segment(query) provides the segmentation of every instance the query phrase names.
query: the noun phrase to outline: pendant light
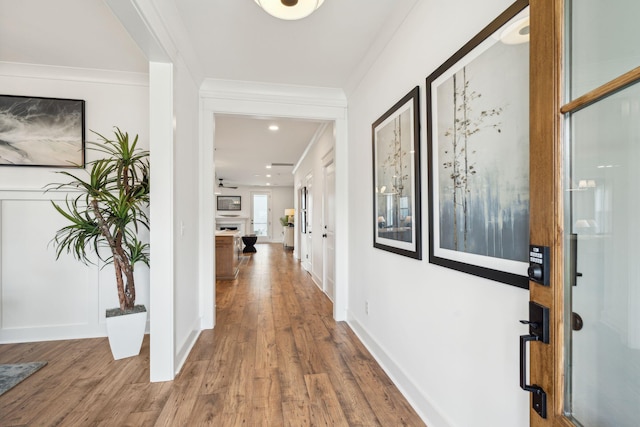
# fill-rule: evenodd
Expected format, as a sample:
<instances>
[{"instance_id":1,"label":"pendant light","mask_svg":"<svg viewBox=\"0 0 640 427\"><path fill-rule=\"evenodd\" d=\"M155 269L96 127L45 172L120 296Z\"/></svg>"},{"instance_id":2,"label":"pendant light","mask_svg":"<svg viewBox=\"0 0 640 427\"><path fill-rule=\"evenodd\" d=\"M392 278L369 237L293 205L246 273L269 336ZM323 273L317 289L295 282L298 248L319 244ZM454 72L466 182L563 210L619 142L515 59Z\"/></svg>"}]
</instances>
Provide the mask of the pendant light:
<instances>
[{"instance_id":1,"label":"pendant light","mask_svg":"<svg viewBox=\"0 0 640 427\"><path fill-rule=\"evenodd\" d=\"M277 18L285 20L297 20L308 16L321 6L325 0L255 0L255 2L269 14Z\"/></svg>"}]
</instances>

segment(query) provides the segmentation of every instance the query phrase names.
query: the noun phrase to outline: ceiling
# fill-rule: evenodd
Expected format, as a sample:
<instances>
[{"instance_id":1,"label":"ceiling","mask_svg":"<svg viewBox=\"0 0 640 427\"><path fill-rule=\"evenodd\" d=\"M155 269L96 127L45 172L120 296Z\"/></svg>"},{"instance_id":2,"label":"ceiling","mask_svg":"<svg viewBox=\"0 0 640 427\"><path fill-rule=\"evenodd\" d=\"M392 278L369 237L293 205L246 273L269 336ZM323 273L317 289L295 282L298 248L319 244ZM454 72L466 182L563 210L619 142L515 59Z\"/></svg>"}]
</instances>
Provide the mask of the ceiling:
<instances>
[{"instance_id":1,"label":"ceiling","mask_svg":"<svg viewBox=\"0 0 640 427\"><path fill-rule=\"evenodd\" d=\"M240 185L265 186L293 186L293 168L306 148L322 125L322 121L300 120L277 118L253 118L225 115L215 115L215 159L217 180L222 179L225 186ZM277 125L279 129L275 131L269 130L269 125ZM282 166L277 164L288 164L291 166Z\"/></svg>"},{"instance_id":2,"label":"ceiling","mask_svg":"<svg viewBox=\"0 0 640 427\"><path fill-rule=\"evenodd\" d=\"M252 0L148 0L167 10L178 11L172 19L182 24L182 31L206 77L212 78L322 87L342 88L356 84L362 70L368 67L418 0L327 0L315 13L299 21L281 21L267 14ZM148 73L148 63L141 51L103 0L0 0L0 61L9 62ZM298 121L278 119L282 129L276 133L270 132L264 124L270 120L244 117L216 117L216 173L231 183L263 185L264 165L271 162L296 163L318 128L320 122ZM291 170L280 169L272 177L272 185L293 185Z\"/></svg>"},{"instance_id":3,"label":"ceiling","mask_svg":"<svg viewBox=\"0 0 640 427\"><path fill-rule=\"evenodd\" d=\"M107 6L102 0L0 0L0 61L7 62L49 65L66 67L87 68L148 73L148 62L140 50Z\"/></svg>"},{"instance_id":4,"label":"ceiling","mask_svg":"<svg viewBox=\"0 0 640 427\"><path fill-rule=\"evenodd\" d=\"M252 0L175 0L176 5L193 46L207 77L216 78L326 87L344 88L352 74L363 60L379 36L386 37L398 27L417 0L326 0L320 8L308 17L295 21L284 21L273 17L265 12Z\"/></svg>"}]
</instances>

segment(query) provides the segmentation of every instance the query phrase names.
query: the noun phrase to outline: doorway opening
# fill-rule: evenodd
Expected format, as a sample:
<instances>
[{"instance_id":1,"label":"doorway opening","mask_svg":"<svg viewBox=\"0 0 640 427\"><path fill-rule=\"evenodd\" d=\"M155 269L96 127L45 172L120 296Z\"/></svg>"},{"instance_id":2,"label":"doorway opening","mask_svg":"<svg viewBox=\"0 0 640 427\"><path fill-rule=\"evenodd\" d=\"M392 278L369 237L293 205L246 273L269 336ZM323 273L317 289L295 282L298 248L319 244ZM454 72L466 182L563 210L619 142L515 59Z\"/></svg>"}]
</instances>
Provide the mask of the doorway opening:
<instances>
[{"instance_id":1,"label":"doorway opening","mask_svg":"<svg viewBox=\"0 0 640 427\"><path fill-rule=\"evenodd\" d=\"M326 123L333 123L332 132L336 170L335 218L336 218L334 319L339 320L346 320L347 315L348 249L348 226L347 167L347 145L346 98L342 90L298 87L252 83L248 82L241 87L224 81L205 81L201 88L202 127L200 152L202 153L203 164L201 178L202 185L200 189L202 204L201 221L206 222L216 215L213 200L213 192L215 173L221 174L217 160L220 156L218 141L218 116L239 116L261 119L281 117L293 120L313 120ZM203 327L213 327L214 323L215 290L211 284L215 282L215 275L210 269L202 268L201 283L205 316L211 313L211 323ZM201 255L206 258L216 255L211 239L203 239L201 243ZM295 195L294 203L281 209L297 207L297 193L292 188L291 193ZM236 146L247 157L256 153ZM279 209L272 199L272 212L278 213ZM261 160L264 169L265 156ZM203 230L211 227L203 225Z\"/></svg>"}]
</instances>

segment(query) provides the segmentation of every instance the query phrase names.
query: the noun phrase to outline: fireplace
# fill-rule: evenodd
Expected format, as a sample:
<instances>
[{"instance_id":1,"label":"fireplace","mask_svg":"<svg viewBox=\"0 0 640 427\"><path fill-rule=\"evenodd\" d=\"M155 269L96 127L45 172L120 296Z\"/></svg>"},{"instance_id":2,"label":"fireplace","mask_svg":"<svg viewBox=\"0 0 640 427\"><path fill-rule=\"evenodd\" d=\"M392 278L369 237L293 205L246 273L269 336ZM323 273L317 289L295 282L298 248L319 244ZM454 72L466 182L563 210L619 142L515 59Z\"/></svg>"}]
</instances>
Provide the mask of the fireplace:
<instances>
[{"instance_id":1,"label":"fireplace","mask_svg":"<svg viewBox=\"0 0 640 427\"><path fill-rule=\"evenodd\" d=\"M248 230L246 223L247 223L248 218L234 217L216 217L216 230L232 230L234 229L239 231L243 235L247 234Z\"/></svg>"}]
</instances>

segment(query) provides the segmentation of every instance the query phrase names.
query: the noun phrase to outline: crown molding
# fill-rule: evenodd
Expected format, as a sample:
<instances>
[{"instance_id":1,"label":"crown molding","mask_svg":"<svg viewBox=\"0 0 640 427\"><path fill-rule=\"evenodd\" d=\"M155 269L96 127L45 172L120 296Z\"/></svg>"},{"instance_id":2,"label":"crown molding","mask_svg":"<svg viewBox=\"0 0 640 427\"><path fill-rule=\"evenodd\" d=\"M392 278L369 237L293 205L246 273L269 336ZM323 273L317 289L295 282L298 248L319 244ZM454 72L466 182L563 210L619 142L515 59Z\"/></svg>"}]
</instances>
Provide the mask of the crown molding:
<instances>
[{"instance_id":1,"label":"crown molding","mask_svg":"<svg viewBox=\"0 0 640 427\"><path fill-rule=\"evenodd\" d=\"M0 62L0 76L34 79L59 80L81 82L87 82L99 84L111 84L141 86L149 86L149 78L148 74L144 73L97 69L80 68L35 64L4 62Z\"/></svg>"},{"instance_id":2,"label":"crown molding","mask_svg":"<svg viewBox=\"0 0 640 427\"><path fill-rule=\"evenodd\" d=\"M203 82L200 89L201 98L205 99L210 98L233 100L241 100L278 103L321 106L343 108L347 108L347 99L343 90L339 88L331 88L304 86L276 84L272 83L227 80L206 78Z\"/></svg>"}]
</instances>

